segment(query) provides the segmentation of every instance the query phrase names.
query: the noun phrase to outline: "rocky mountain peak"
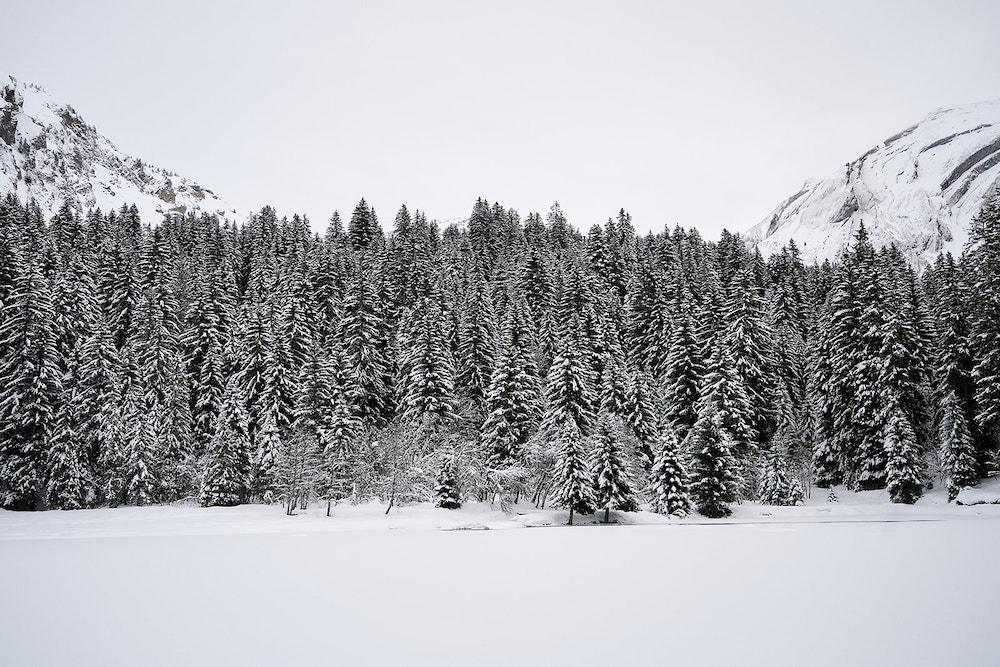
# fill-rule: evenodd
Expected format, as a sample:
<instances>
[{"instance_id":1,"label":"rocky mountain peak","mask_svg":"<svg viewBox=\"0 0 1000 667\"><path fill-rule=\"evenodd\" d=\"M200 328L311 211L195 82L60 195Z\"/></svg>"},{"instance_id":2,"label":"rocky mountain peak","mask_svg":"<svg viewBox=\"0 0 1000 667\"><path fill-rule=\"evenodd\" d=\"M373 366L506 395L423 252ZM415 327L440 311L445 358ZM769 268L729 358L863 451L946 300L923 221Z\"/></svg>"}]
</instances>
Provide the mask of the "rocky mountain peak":
<instances>
[{"instance_id":1,"label":"rocky mountain peak","mask_svg":"<svg viewBox=\"0 0 1000 667\"><path fill-rule=\"evenodd\" d=\"M93 126L86 123L72 106L57 101L39 86L20 82L11 75L0 80L0 192L14 191L23 203L34 199L48 217L52 215L66 199L82 213L91 208L116 209L123 204L135 204L144 220L154 222L171 213L207 212L231 218L239 217L234 209L212 191L195 182L122 153Z\"/></svg>"}]
</instances>

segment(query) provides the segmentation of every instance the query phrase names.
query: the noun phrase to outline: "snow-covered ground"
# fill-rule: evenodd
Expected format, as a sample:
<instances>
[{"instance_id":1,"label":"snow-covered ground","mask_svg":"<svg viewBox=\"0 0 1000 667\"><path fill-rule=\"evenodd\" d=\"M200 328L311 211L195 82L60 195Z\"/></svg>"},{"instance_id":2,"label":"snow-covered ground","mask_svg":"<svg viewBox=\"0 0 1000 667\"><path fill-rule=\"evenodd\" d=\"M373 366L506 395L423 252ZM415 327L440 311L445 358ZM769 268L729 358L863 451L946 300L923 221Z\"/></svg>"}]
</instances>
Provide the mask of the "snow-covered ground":
<instances>
[{"instance_id":1,"label":"snow-covered ground","mask_svg":"<svg viewBox=\"0 0 1000 667\"><path fill-rule=\"evenodd\" d=\"M566 513L522 507L511 516L479 504L454 512L424 506L396 508L387 517L381 505L337 506L329 519L321 506L289 518L276 505L229 508L160 507L36 513L0 512L0 665L884 665L997 665L996 629L1000 626L1000 505L949 505L938 490L911 507L887 505L879 493L855 494L838 489L839 503L825 503L825 491L797 509L740 505L731 521L669 520L645 512L618 516L620 525L561 526Z\"/></svg>"}]
</instances>

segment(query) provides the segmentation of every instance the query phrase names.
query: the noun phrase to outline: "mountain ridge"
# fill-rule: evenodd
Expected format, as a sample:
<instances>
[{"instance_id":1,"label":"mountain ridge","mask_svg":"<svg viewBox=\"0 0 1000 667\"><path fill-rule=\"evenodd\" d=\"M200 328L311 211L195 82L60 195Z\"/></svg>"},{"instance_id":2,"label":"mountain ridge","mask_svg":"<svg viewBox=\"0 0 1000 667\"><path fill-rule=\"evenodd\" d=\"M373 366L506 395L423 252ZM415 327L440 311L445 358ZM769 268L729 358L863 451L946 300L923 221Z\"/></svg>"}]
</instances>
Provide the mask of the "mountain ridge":
<instances>
[{"instance_id":1,"label":"mountain ridge","mask_svg":"<svg viewBox=\"0 0 1000 667\"><path fill-rule=\"evenodd\" d=\"M123 204L135 204L144 220L157 220L168 214L211 213L230 218L239 217L236 209L209 189L192 180L125 154L93 126L86 123L71 105L59 102L38 85L19 81L13 76L0 76L0 191L15 192L21 201L36 201L45 215L50 216L66 201L81 214L90 208L117 209Z\"/></svg>"},{"instance_id":2,"label":"mountain ridge","mask_svg":"<svg viewBox=\"0 0 1000 667\"><path fill-rule=\"evenodd\" d=\"M794 239L807 263L835 259L849 243L863 221L875 246L896 244L912 264L921 269L945 252L960 254L968 237L970 224L985 200L1000 188L1000 100L938 108L919 122L895 134L825 178L807 180L799 191L784 201L762 221L745 232L742 238L768 256Z\"/></svg>"}]
</instances>

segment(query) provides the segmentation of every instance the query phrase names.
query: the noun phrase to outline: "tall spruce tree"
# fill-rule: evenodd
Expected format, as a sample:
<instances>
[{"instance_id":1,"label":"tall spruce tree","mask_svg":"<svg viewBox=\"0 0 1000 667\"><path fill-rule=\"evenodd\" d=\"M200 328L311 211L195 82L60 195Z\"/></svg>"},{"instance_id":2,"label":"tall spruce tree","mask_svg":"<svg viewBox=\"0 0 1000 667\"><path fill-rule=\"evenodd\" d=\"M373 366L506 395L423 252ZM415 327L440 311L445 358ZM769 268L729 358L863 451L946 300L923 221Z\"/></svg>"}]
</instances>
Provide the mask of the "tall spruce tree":
<instances>
[{"instance_id":1,"label":"tall spruce tree","mask_svg":"<svg viewBox=\"0 0 1000 667\"><path fill-rule=\"evenodd\" d=\"M636 511L637 505L634 495L632 477L626 449L623 442L624 427L616 417L607 414L602 416L592 437L590 468L594 485L594 506L605 509L603 523L609 523L611 510Z\"/></svg>"},{"instance_id":2,"label":"tall spruce tree","mask_svg":"<svg viewBox=\"0 0 1000 667\"><path fill-rule=\"evenodd\" d=\"M650 475L650 494L652 498L652 508L654 512L682 518L690 514L693 509L690 496L690 480L678 441L672 429L664 427L658 437L656 454Z\"/></svg>"},{"instance_id":3,"label":"tall spruce tree","mask_svg":"<svg viewBox=\"0 0 1000 667\"><path fill-rule=\"evenodd\" d=\"M699 513L710 518L722 518L730 515L732 511L729 504L737 499L738 479L736 475L736 462L732 452L732 445L729 436L722 426L720 416L712 403L707 403L700 414L698 420L688 435L686 441L686 448L692 455L692 497Z\"/></svg>"},{"instance_id":4,"label":"tall spruce tree","mask_svg":"<svg viewBox=\"0 0 1000 667\"><path fill-rule=\"evenodd\" d=\"M979 480L975 448L971 437L965 412L954 390L946 392L941 411L940 434L942 467L948 490L949 500L954 500L963 488L975 485Z\"/></svg>"}]
</instances>

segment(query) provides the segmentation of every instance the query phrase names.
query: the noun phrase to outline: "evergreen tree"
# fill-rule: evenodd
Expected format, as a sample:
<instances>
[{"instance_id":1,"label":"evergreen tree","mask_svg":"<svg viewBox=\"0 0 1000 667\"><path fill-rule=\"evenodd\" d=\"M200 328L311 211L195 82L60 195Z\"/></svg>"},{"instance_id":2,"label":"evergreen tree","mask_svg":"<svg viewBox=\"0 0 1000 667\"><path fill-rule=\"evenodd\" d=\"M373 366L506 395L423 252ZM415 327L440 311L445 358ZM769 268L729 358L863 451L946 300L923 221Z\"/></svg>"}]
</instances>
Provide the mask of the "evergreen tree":
<instances>
[{"instance_id":1,"label":"evergreen tree","mask_svg":"<svg viewBox=\"0 0 1000 667\"><path fill-rule=\"evenodd\" d=\"M555 445L556 457L553 476L554 490L553 500L556 504L569 510L569 525L573 524L574 514L590 514L593 510L592 483L592 474L588 466L584 450L583 437L573 418L558 422L558 430L555 435Z\"/></svg>"},{"instance_id":2,"label":"evergreen tree","mask_svg":"<svg viewBox=\"0 0 1000 667\"><path fill-rule=\"evenodd\" d=\"M955 392L951 390L946 393L943 405L940 426L941 455L944 475L947 483L949 500L953 500L963 488L977 484L979 480L978 469L975 454L975 448L972 441L965 413Z\"/></svg>"},{"instance_id":3,"label":"evergreen tree","mask_svg":"<svg viewBox=\"0 0 1000 667\"><path fill-rule=\"evenodd\" d=\"M445 459L438 477L435 488L435 506L445 509L460 509L462 505L458 479L455 468L455 462L453 457L449 457Z\"/></svg>"},{"instance_id":4,"label":"evergreen tree","mask_svg":"<svg viewBox=\"0 0 1000 667\"><path fill-rule=\"evenodd\" d=\"M369 270L359 268L350 283L344 306L344 316L340 324L339 338L346 343L345 362L351 373L350 384L352 408L355 416L364 426L383 427L391 412L391 394L390 390L391 364L387 351L389 347L389 329L384 317L384 307L376 288L375 276Z\"/></svg>"},{"instance_id":5,"label":"evergreen tree","mask_svg":"<svg viewBox=\"0 0 1000 667\"><path fill-rule=\"evenodd\" d=\"M609 523L611 510L634 511L638 508L634 496L628 461L622 439L623 428L616 418L606 415L600 420L592 438L592 450L590 468L594 482L594 505L605 508L604 523Z\"/></svg>"},{"instance_id":6,"label":"evergreen tree","mask_svg":"<svg viewBox=\"0 0 1000 667\"><path fill-rule=\"evenodd\" d=\"M922 463L913 429L900 407L896 405L890 410L885 428L884 446L887 460L886 467L887 489L893 502L912 504L919 498L922 492Z\"/></svg>"},{"instance_id":7,"label":"evergreen tree","mask_svg":"<svg viewBox=\"0 0 1000 667\"><path fill-rule=\"evenodd\" d=\"M485 405L486 417L481 430L482 443L488 458L487 463L492 469L505 469L523 459L523 450L539 419L539 389L532 356L527 325L524 319L524 308L512 297L509 301L505 322L501 351L492 375Z\"/></svg>"},{"instance_id":8,"label":"evergreen tree","mask_svg":"<svg viewBox=\"0 0 1000 667\"><path fill-rule=\"evenodd\" d=\"M114 470L108 481L107 496L113 505L121 504L144 505L156 502L158 498L158 485L156 427L155 415L147 409L141 385L134 381L124 393L124 402L120 412L115 444L109 453L112 463L108 468Z\"/></svg>"},{"instance_id":9,"label":"evergreen tree","mask_svg":"<svg viewBox=\"0 0 1000 667\"><path fill-rule=\"evenodd\" d=\"M403 340L407 348L400 363L402 376L400 383L400 410L405 420L419 421L429 416L441 421L449 421L455 419L454 372L451 356L442 336L442 315L435 299L425 298L412 317L413 328Z\"/></svg>"},{"instance_id":10,"label":"evergreen tree","mask_svg":"<svg viewBox=\"0 0 1000 667\"><path fill-rule=\"evenodd\" d=\"M653 446L656 440L659 427L655 401L648 377L643 371L637 371L628 376L625 392L624 419L625 425L638 442L643 466L648 470L653 464Z\"/></svg>"},{"instance_id":11,"label":"evergreen tree","mask_svg":"<svg viewBox=\"0 0 1000 667\"><path fill-rule=\"evenodd\" d=\"M731 356L722 343L716 343L710 357L699 393L700 397L697 407L699 414L705 411L708 404L713 405L721 427L726 430L736 450L734 454L746 457L755 449L754 436L751 425L754 417L753 409L746 388L737 372Z\"/></svg>"},{"instance_id":12,"label":"evergreen tree","mask_svg":"<svg viewBox=\"0 0 1000 667\"><path fill-rule=\"evenodd\" d=\"M748 265L736 275L730 289L730 296L725 314L726 328L726 346L731 351L736 376L742 381L753 412L752 425L757 441L762 442L769 436L773 426L773 417L768 409L774 385L774 362L771 346L773 335L767 314L767 306L759 286L754 278L752 265Z\"/></svg>"},{"instance_id":13,"label":"evergreen tree","mask_svg":"<svg viewBox=\"0 0 1000 667\"><path fill-rule=\"evenodd\" d=\"M801 488L795 479L789 477L783 452L776 446L771 448L766 452L764 468L760 483L759 494L760 499L763 504L780 506L795 505L802 501L802 495Z\"/></svg>"},{"instance_id":14,"label":"evergreen tree","mask_svg":"<svg viewBox=\"0 0 1000 667\"><path fill-rule=\"evenodd\" d=\"M85 453L81 446L87 407L78 382L65 382L54 417L54 426L47 458L47 507L57 509L78 509L83 507L87 501L89 481ZM64 377L76 376L78 361L74 360L73 365Z\"/></svg>"},{"instance_id":15,"label":"evergreen tree","mask_svg":"<svg viewBox=\"0 0 1000 667\"><path fill-rule=\"evenodd\" d=\"M652 499L652 508L654 512L682 518L690 514L693 509L689 493L690 481L687 470L683 462L679 445L672 429L667 427L662 430L657 442L657 451L650 476L651 482L650 492Z\"/></svg>"},{"instance_id":16,"label":"evergreen tree","mask_svg":"<svg viewBox=\"0 0 1000 667\"><path fill-rule=\"evenodd\" d=\"M365 250L384 243L384 235L374 212L363 198L355 208L348 225L347 233L351 246L356 250Z\"/></svg>"},{"instance_id":17,"label":"evergreen tree","mask_svg":"<svg viewBox=\"0 0 1000 667\"><path fill-rule=\"evenodd\" d=\"M594 356L596 362L594 372L598 385L598 410L601 415L611 415L623 421L627 416L627 391L628 379L626 373L624 354L620 344L617 329L608 317L602 317L599 326L599 341Z\"/></svg>"},{"instance_id":18,"label":"evergreen tree","mask_svg":"<svg viewBox=\"0 0 1000 667\"><path fill-rule=\"evenodd\" d=\"M692 470L692 497L699 513L710 518L721 518L731 515L731 510L728 503L735 501L738 482L735 472L736 462L732 453L732 445L728 435L721 425L721 419L713 404L706 404L697 421L687 437L686 449L691 453L693 465Z\"/></svg>"},{"instance_id":19,"label":"evergreen tree","mask_svg":"<svg viewBox=\"0 0 1000 667\"><path fill-rule=\"evenodd\" d=\"M464 305L459 337L459 369L456 379L456 384L460 391L471 400L477 411L481 412L488 392L496 356L496 325L492 299L485 278L477 271L472 278L468 296Z\"/></svg>"},{"instance_id":20,"label":"evergreen tree","mask_svg":"<svg viewBox=\"0 0 1000 667\"><path fill-rule=\"evenodd\" d=\"M971 336L976 361L972 373L975 382L976 424L996 443L1000 429L1000 193L988 200L972 223L967 249L970 292L975 295Z\"/></svg>"},{"instance_id":21,"label":"evergreen tree","mask_svg":"<svg viewBox=\"0 0 1000 667\"><path fill-rule=\"evenodd\" d=\"M571 324L566 329L558 351L549 370L546 385L546 399L547 405L541 428L554 434L562 432L562 423L571 422L584 436L589 433L593 419L593 393L591 376L579 348L577 328Z\"/></svg>"},{"instance_id":22,"label":"evergreen tree","mask_svg":"<svg viewBox=\"0 0 1000 667\"><path fill-rule=\"evenodd\" d=\"M343 463L361 430L360 422L352 410L351 397L350 376L342 350L336 346L327 365L329 376L329 422L325 440L328 455Z\"/></svg>"},{"instance_id":23,"label":"evergreen tree","mask_svg":"<svg viewBox=\"0 0 1000 667\"><path fill-rule=\"evenodd\" d=\"M237 382L230 380L227 384L219 422L208 453L204 484L201 495L201 503L205 506L219 505L230 506L245 502L249 498L251 473L250 449L251 445L243 400Z\"/></svg>"},{"instance_id":24,"label":"evergreen tree","mask_svg":"<svg viewBox=\"0 0 1000 667\"><path fill-rule=\"evenodd\" d=\"M26 233L20 245L14 271L14 280L0 320L0 379L4 380L0 386L0 502L7 509L32 509L43 505L45 493L45 465L53 419L61 389L61 381L51 289L42 271L41 250L42 239Z\"/></svg>"},{"instance_id":25,"label":"evergreen tree","mask_svg":"<svg viewBox=\"0 0 1000 667\"><path fill-rule=\"evenodd\" d=\"M694 326L689 314L685 312L679 318L674 328L667 357L664 363L665 368L662 374L664 391L664 421L675 430L679 438L685 439L698 418L697 405L700 397L699 390L700 379L703 373L700 347L694 336Z\"/></svg>"}]
</instances>

